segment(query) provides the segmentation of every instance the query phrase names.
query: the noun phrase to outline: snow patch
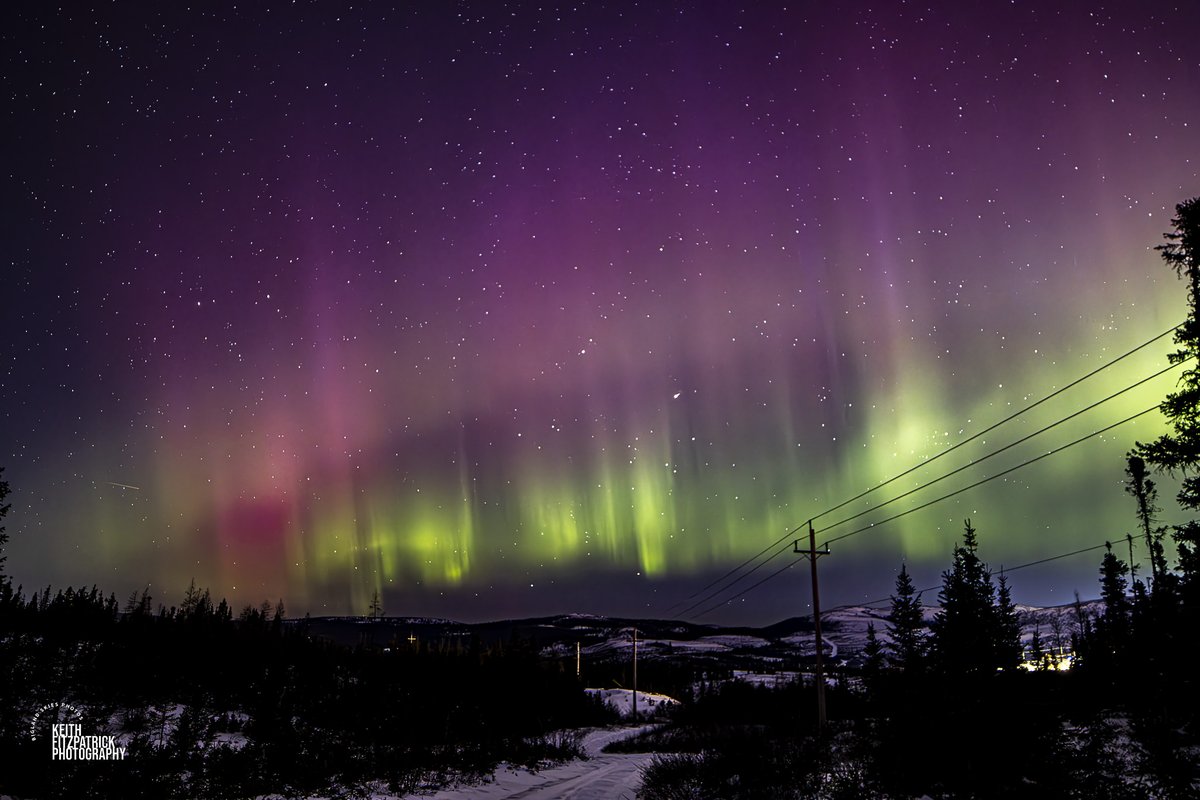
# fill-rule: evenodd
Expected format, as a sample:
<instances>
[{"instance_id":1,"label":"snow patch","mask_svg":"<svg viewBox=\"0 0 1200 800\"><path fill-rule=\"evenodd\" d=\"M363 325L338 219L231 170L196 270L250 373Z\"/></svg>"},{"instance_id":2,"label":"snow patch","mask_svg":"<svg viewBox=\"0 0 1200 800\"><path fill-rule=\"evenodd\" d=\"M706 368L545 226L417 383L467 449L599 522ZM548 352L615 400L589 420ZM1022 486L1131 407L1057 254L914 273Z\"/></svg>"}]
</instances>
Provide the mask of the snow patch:
<instances>
[{"instance_id":1,"label":"snow patch","mask_svg":"<svg viewBox=\"0 0 1200 800\"><path fill-rule=\"evenodd\" d=\"M633 691L626 689L599 689L589 688L584 691L593 696L599 696L605 704L611 705L621 717L630 717L633 713ZM637 710L639 715L653 715L673 705L677 705L679 701L666 695L646 692L637 692Z\"/></svg>"}]
</instances>

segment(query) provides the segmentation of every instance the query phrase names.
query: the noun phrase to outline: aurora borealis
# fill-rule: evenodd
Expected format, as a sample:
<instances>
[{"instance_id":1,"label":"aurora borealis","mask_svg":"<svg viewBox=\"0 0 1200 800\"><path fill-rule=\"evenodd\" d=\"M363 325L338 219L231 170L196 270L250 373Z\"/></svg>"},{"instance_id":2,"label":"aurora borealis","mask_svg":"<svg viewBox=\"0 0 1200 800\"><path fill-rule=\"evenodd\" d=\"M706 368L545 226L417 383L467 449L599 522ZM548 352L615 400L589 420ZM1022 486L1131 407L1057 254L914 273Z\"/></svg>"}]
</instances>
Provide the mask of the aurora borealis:
<instances>
[{"instance_id":1,"label":"aurora borealis","mask_svg":"<svg viewBox=\"0 0 1200 800\"><path fill-rule=\"evenodd\" d=\"M668 607L802 523L1158 334L1184 318L1184 291L1154 252L1178 202L1200 193L1200 11L1191 4L940 3L632 3L552 5L486 3L109 5L89 10L19 2L2 12L6 156L0 462L13 489L8 570L25 587L93 583L122 597L149 583L158 600L176 603L191 579L238 604L283 598L291 614L362 613L378 589L389 613L479 618L564 611L665 616ZM967 516L995 569L1123 537L1135 520L1121 488L1124 451L1161 429L1155 414L990 484L841 543L822 565L828 604L884 597L903 558L922 586L935 581ZM899 493L1118 390L1166 365L1167 339L888 490ZM1173 383L1165 376L937 488L954 489L1155 404ZM1083 557L1013 576L1017 601L1046 604L1094 594L1097 559ZM765 623L799 611L807 585L797 570L711 618ZM1160 478L1166 519L1172 519L1172 481Z\"/></svg>"}]
</instances>

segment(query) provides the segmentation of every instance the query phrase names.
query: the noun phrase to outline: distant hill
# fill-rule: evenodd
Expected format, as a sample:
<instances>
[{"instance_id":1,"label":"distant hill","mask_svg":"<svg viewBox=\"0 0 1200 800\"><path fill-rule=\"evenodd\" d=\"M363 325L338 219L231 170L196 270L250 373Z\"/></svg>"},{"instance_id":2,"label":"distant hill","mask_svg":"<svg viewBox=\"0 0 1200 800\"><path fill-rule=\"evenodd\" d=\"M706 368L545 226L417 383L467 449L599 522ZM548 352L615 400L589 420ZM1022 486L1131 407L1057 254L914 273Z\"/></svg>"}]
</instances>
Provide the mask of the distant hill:
<instances>
[{"instance_id":1,"label":"distant hill","mask_svg":"<svg viewBox=\"0 0 1200 800\"><path fill-rule=\"evenodd\" d=\"M549 657L573 658L578 644L581 656L590 659L616 659L629 657L633 644L633 629L637 629L639 659L696 659L719 662L738 669L754 669L798 663L811 658L815 652L812 617L792 617L761 628L690 623L677 620L618 618L576 614L478 623L462 623L444 619L387 617L376 620L353 617L310 618L304 622L312 635L324 637L343 644L392 648L415 647L488 647L523 642ZM888 641L887 607L851 606L821 614L826 655L836 663L857 664L865 647L867 627L872 622L881 641ZM1043 608L1018 606L1023 640L1027 647L1037 630L1045 649L1069 647L1071 634L1077 625L1074 605ZM1099 600L1082 603L1082 612L1094 617L1103 607ZM927 622L937 614L936 606L924 608Z\"/></svg>"}]
</instances>

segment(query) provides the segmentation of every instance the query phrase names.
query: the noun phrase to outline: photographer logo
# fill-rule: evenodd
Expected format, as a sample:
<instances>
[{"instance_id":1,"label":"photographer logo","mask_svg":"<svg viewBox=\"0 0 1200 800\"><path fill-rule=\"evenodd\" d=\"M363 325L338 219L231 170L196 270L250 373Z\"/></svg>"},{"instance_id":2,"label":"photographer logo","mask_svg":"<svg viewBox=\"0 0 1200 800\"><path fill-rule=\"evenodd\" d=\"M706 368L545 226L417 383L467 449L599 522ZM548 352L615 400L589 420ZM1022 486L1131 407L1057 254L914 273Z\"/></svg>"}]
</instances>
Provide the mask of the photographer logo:
<instances>
[{"instance_id":1,"label":"photographer logo","mask_svg":"<svg viewBox=\"0 0 1200 800\"><path fill-rule=\"evenodd\" d=\"M125 747L117 744L115 735L93 735L84 733L82 721L83 716L79 709L67 703L57 702L42 706L34 715L30 725L30 735L33 740L39 740L48 726L52 760L94 761L107 760L124 760L127 751Z\"/></svg>"}]
</instances>

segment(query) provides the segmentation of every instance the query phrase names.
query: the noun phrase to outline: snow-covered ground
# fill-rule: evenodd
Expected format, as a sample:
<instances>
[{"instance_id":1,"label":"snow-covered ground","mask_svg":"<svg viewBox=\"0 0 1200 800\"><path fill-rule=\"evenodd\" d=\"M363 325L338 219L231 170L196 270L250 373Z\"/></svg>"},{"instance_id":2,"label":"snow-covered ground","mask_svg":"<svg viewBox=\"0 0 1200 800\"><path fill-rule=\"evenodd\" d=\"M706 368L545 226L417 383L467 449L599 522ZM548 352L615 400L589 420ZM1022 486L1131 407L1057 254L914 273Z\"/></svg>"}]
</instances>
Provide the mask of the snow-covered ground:
<instances>
[{"instance_id":1,"label":"snow-covered ground","mask_svg":"<svg viewBox=\"0 0 1200 800\"><path fill-rule=\"evenodd\" d=\"M633 713L633 693L630 689L584 689L590 695L599 695L605 703L613 706L621 717L630 717ZM667 706L678 704L677 700L666 695L646 692L637 692L637 708L639 715L646 715L655 714Z\"/></svg>"},{"instance_id":2,"label":"snow-covered ground","mask_svg":"<svg viewBox=\"0 0 1200 800\"><path fill-rule=\"evenodd\" d=\"M741 670L733 670L733 679L739 681L758 686L763 686L771 688L780 688L798 679L800 674L794 671L782 671L770 673Z\"/></svg>"},{"instance_id":3,"label":"snow-covered ground","mask_svg":"<svg viewBox=\"0 0 1200 800\"><path fill-rule=\"evenodd\" d=\"M491 782L482 785L442 790L432 795L412 795L407 800L555 800L633 800L641 783L642 769L654 758L654 754L607 754L600 752L610 742L636 734L652 726L594 730L584 736L583 743L588 759L537 772L520 769L499 769Z\"/></svg>"},{"instance_id":4,"label":"snow-covered ground","mask_svg":"<svg viewBox=\"0 0 1200 800\"><path fill-rule=\"evenodd\" d=\"M816 654L815 635L802 633L781 638L782 641L794 646L802 654L807 655ZM838 659L840 650L837 638L843 638L831 632L823 636L822 643L822 651L827 659Z\"/></svg>"},{"instance_id":5,"label":"snow-covered ground","mask_svg":"<svg viewBox=\"0 0 1200 800\"><path fill-rule=\"evenodd\" d=\"M639 652L645 655L661 655L672 652L723 652L746 649L756 649L766 647L771 643L766 639L761 637L739 634L718 634L696 638L671 639L661 638L645 638L638 641ZM632 639L627 637L615 637L584 647L583 652L591 656L614 651L627 652L631 651L633 646Z\"/></svg>"}]
</instances>

